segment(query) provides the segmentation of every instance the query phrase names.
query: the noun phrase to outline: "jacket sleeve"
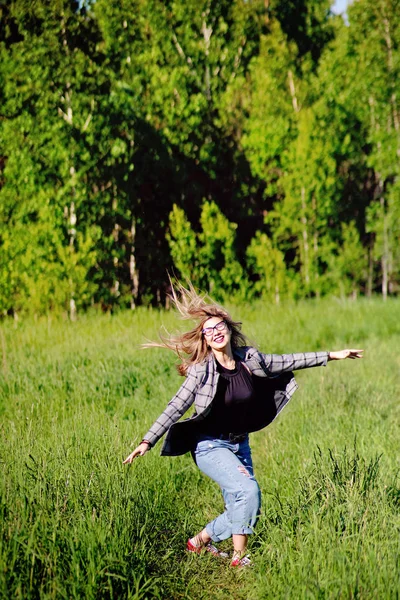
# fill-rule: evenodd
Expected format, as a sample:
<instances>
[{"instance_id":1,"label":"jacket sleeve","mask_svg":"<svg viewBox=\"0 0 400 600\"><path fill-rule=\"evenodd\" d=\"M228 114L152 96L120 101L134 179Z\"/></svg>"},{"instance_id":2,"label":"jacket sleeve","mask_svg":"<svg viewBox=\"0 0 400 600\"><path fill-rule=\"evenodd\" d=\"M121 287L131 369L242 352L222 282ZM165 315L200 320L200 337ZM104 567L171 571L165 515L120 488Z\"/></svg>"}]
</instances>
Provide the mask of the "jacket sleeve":
<instances>
[{"instance_id":1,"label":"jacket sleeve","mask_svg":"<svg viewBox=\"0 0 400 600\"><path fill-rule=\"evenodd\" d=\"M320 351L318 352L313 352L289 354L277 355L279 354L264 354L260 353L263 361L266 372L272 376L278 375L281 373L314 367L321 366L326 366L328 359L328 351Z\"/></svg>"},{"instance_id":2,"label":"jacket sleeve","mask_svg":"<svg viewBox=\"0 0 400 600\"><path fill-rule=\"evenodd\" d=\"M174 397L171 399L166 408L153 424L143 438L149 442L153 446L161 438L171 425L178 421L181 417L190 407L194 402L198 385L196 376L195 367L189 368L187 376L185 380Z\"/></svg>"}]
</instances>

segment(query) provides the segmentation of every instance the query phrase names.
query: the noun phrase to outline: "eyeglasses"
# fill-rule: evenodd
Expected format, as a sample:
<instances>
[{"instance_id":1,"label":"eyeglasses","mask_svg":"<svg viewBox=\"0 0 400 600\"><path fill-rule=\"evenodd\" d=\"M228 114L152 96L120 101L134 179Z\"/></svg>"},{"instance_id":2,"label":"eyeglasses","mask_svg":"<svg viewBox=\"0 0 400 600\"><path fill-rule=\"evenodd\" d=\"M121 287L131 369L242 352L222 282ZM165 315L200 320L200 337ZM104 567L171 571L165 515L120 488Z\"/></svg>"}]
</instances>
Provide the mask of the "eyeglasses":
<instances>
[{"instance_id":1,"label":"eyeglasses","mask_svg":"<svg viewBox=\"0 0 400 600\"><path fill-rule=\"evenodd\" d=\"M212 327L207 327L202 330L203 335L206 337L210 337L214 334L214 329L218 331L223 331L227 329L227 325L225 321L221 321Z\"/></svg>"}]
</instances>

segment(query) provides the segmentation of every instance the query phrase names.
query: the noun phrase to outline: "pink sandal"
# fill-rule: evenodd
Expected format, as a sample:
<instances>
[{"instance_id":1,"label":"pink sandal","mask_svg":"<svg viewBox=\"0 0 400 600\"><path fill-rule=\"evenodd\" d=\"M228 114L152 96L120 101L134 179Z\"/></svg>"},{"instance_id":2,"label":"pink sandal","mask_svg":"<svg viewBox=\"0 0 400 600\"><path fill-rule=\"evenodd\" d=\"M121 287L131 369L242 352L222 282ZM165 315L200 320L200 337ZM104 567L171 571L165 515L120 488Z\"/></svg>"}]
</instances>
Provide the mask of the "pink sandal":
<instances>
[{"instance_id":1,"label":"pink sandal","mask_svg":"<svg viewBox=\"0 0 400 600\"><path fill-rule=\"evenodd\" d=\"M242 558L238 557L232 559L231 564L232 567L244 568L245 567L251 567L252 563L249 557L247 556L243 556Z\"/></svg>"},{"instance_id":2,"label":"pink sandal","mask_svg":"<svg viewBox=\"0 0 400 600\"><path fill-rule=\"evenodd\" d=\"M209 542L207 544L200 546L196 546L192 543L190 539L188 539L186 549L187 551L192 553L201 554L203 551L211 553L214 556L222 558L228 558L229 555L226 553L221 551Z\"/></svg>"}]
</instances>

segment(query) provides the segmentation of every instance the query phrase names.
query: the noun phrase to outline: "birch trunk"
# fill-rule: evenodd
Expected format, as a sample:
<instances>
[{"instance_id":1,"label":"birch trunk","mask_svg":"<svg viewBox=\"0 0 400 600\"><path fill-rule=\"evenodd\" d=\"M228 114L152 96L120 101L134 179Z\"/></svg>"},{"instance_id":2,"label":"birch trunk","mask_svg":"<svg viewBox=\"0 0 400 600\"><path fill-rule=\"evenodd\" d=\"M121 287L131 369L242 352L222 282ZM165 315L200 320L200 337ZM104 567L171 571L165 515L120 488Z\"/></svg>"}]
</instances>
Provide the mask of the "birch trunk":
<instances>
[{"instance_id":1,"label":"birch trunk","mask_svg":"<svg viewBox=\"0 0 400 600\"><path fill-rule=\"evenodd\" d=\"M117 256L114 256L113 260L114 270L114 281L110 291L112 295L116 298L118 298L120 294L120 282L117 275L119 262ZM114 222L114 228L113 226L112 236L116 246L118 246L121 227L117 222ZM117 214L116 213L118 206L118 202L117 189L115 184L112 185L113 196L112 203L112 208L113 214Z\"/></svg>"},{"instance_id":2,"label":"birch trunk","mask_svg":"<svg viewBox=\"0 0 400 600\"><path fill-rule=\"evenodd\" d=\"M7 356L6 340L5 337L4 332L2 328L0 328L0 332L2 351L2 369L3 377L6 378L8 373Z\"/></svg>"},{"instance_id":3,"label":"birch trunk","mask_svg":"<svg viewBox=\"0 0 400 600\"><path fill-rule=\"evenodd\" d=\"M76 171L74 165L70 164L69 170L71 181L72 198L69 207L63 212L67 216L68 222L69 245L72 253L75 249L76 228L77 218L74 199L76 192ZM58 112L67 123L72 127L73 123L72 94L71 83L68 79L65 84L65 92L62 98L64 102L64 111L59 107ZM70 291L69 306L69 316L71 321L76 321L77 316L77 312L74 294L74 283L71 274L69 274L69 287ZM70 54L66 32L65 17L63 11L61 15L62 25L61 33L63 46L68 59Z\"/></svg>"},{"instance_id":4,"label":"birch trunk","mask_svg":"<svg viewBox=\"0 0 400 600\"><path fill-rule=\"evenodd\" d=\"M135 310L138 297L139 287L139 274L137 269L136 256L136 222L133 217L131 227L131 247L129 267L130 272L131 286L131 310Z\"/></svg>"},{"instance_id":5,"label":"birch trunk","mask_svg":"<svg viewBox=\"0 0 400 600\"><path fill-rule=\"evenodd\" d=\"M372 296L373 280L373 247L372 242L369 246L368 253L368 269L367 290L367 297L371 298Z\"/></svg>"},{"instance_id":6,"label":"birch trunk","mask_svg":"<svg viewBox=\"0 0 400 600\"><path fill-rule=\"evenodd\" d=\"M393 74L394 65L393 54L393 43L389 19L385 14L383 19L384 29L384 34L387 52L387 62L389 74ZM392 93L390 97L390 102L393 124L395 130L397 135L397 145L396 152L398 157L400 157L400 116L399 111L397 105L397 100L395 92Z\"/></svg>"},{"instance_id":7,"label":"birch trunk","mask_svg":"<svg viewBox=\"0 0 400 600\"><path fill-rule=\"evenodd\" d=\"M303 248L303 263L302 267L304 279L307 289L307 294L309 293L310 281L310 252L308 230L308 225L306 201L306 191L304 185L301 188L301 214L302 234L301 232ZM289 69L287 75L290 94L293 108L295 115L298 115L301 109L298 101L296 88L292 70Z\"/></svg>"},{"instance_id":8,"label":"birch trunk","mask_svg":"<svg viewBox=\"0 0 400 600\"><path fill-rule=\"evenodd\" d=\"M304 277L307 288L309 288L310 283L309 262L309 248L308 233L307 229L308 223L306 213L305 190L304 186L302 186L301 191L301 205L302 211L301 222L303 227L302 232L304 255L303 269Z\"/></svg>"},{"instance_id":9,"label":"birch trunk","mask_svg":"<svg viewBox=\"0 0 400 600\"><path fill-rule=\"evenodd\" d=\"M319 240L317 228L316 224L317 216L317 203L316 198L314 193L312 199L312 208L314 217L313 220L313 260L315 272L315 280L318 284L319 274L318 269L319 245ZM316 295L318 299L320 296L320 290L318 285L316 287Z\"/></svg>"},{"instance_id":10,"label":"birch trunk","mask_svg":"<svg viewBox=\"0 0 400 600\"><path fill-rule=\"evenodd\" d=\"M389 248L389 238L387 220L388 220L387 215L385 208L385 203L384 198L385 197L381 196L380 202L383 215L383 248L381 261L382 275L382 295L384 300L388 299L387 298L388 292L388 280Z\"/></svg>"},{"instance_id":11,"label":"birch trunk","mask_svg":"<svg viewBox=\"0 0 400 600\"><path fill-rule=\"evenodd\" d=\"M211 99L211 82L209 62L208 60L209 54L210 41L213 30L211 26L208 27L206 21L206 16L207 12L203 14L203 18L202 27L201 31L203 35L205 47L206 62L205 73L205 94L208 101L212 100Z\"/></svg>"},{"instance_id":12,"label":"birch trunk","mask_svg":"<svg viewBox=\"0 0 400 600\"><path fill-rule=\"evenodd\" d=\"M280 295L279 286L280 285L276 284L275 289L275 304L278 305L280 304Z\"/></svg>"},{"instance_id":13,"label":"birch trunk","mask_svg":"<svg viewBox=\"0 0 400 600\"><path fill-rule=\"evenodd\" d=\"M292 100L292 105L295 113L297 114L300 110L300 109L296 93L295 85L292 71L288 69L288 80L289 88Z\"/></svg>"},{"instance_id":14,"label":"birch trunk","mask_svg":"<svg viewBox=\"0 0 400 600\"><path fill-rule=\"evenodd\" d=\"M377 201L379 201L381 210L380 212L382 221L382 250L380 259L382 272L382 282L381 289L383 299L386 300L388 293L389 269L389 257L390 249L388 225L388 218L384 196L384 182L379 173L376 173L378 181L378 192ZM375 116L375 101L372 95L369 99L369 103L371 110L371 128L380 131L380 125ZM382 144L378 140L377 145L378 154L380 154L382 150ZM390 47L388 50L388 66L391 67L391 60ZM390 123L388 126L388 133L390 128Z\"/></svg>"}]
</instances>

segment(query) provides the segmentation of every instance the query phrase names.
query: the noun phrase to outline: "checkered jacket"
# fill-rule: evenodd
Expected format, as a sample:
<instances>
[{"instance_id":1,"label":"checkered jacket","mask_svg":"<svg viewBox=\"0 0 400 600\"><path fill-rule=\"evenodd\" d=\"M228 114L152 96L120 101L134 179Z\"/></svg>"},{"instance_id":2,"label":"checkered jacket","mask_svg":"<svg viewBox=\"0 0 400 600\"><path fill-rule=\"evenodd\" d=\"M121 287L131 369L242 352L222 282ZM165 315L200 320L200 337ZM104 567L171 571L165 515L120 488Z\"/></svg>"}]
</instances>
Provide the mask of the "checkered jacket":
<instances>
[{"instance_id":1,"label":"checkered jacket","mask_svg":"<svg viewBox=\"0 0 400 600\"><path fill-rule=\"evenodd\" d=\"M216 393L219 376L214 356L210 354L204 362L192 365L188 370L186 378L178 391L144 437L152 446L168 431L165 441L161 450L161 455L176 455L185 453L191 449L196 429L196 424L207 416ZM273 398L275 405L274 418L282 410L298 387L293 375L292 371L318 366L326 366L328 359L328 351L279 355L275 354L264 354L252 347L241 347L233 349L235 357L244 363L255 376L280 380L283 385L279 386L279 393L274 393ZM195 413L191 418L178 422L181 418L194 403Z\"/></svg>"}]
</instances>

